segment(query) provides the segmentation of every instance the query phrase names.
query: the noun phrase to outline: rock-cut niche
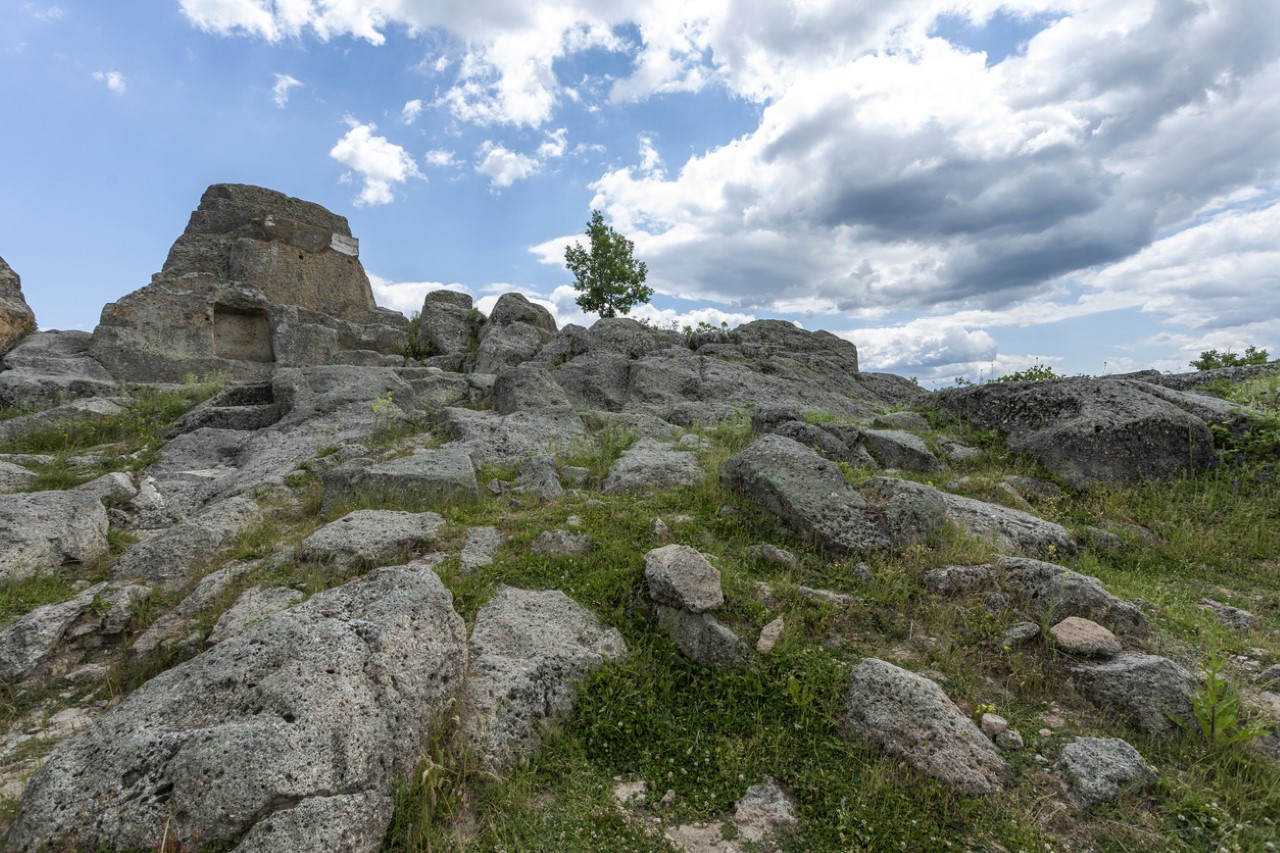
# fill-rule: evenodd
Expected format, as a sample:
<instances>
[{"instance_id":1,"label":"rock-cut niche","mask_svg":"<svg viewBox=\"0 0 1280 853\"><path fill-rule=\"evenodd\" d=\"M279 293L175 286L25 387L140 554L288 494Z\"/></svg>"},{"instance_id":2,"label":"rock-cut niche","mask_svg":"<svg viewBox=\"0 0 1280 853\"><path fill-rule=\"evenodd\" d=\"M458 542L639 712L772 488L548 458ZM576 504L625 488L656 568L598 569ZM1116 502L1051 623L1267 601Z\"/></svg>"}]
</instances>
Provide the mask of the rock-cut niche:
<instances>
[{"instance_id":1,"label":"rock-cut niche","mask_svg":"<svg viewBox=\"0 0 1280 853\"><path fill-rule=\"evenodd\" d=\"M274 362L270 322L266 310L233 307L216 303L213 310L214 324L214 350L217 357L232 360L259 362Z\"/></svg>"}]
</instances>

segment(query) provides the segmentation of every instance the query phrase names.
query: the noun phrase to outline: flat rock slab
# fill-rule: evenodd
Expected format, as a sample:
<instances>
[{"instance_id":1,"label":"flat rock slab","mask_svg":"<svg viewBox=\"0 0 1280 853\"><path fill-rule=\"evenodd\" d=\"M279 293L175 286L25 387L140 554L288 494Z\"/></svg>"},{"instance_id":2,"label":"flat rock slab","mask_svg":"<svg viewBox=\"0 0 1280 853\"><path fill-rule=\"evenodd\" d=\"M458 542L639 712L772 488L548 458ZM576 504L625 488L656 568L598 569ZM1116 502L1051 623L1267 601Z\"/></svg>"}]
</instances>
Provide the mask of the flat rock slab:
<instances>
[{"instance_id":1,"label":"flat rock slab","mask_svg":"<svg viewBox=\"0 0 1280 853\"><path fill-rule=\"evenodd\" d=\"M0 580L13 580L55 570L69 562L86 562L104 555L108 549L107 537L108 517L101 501L95 495L73 492L38 492L34 493L0 495Z\"/></svg>"},{"instance_id":2,"label":"flat rock slab","mask_svg":"<svg viewBox=\"0 0 1280 853\"><path fill-rule=\"evenodd\" d=\"M187 585L195 571L206 564L219 552L233 545L241 533L262 522L262 512L254 501L243 497L234 497L210 506L189 520L173 526L131 547L118 561L112 571L112 577L119 579L136 579L168 589L177 589Z\"/></svg>"},{"instance_id":3,"label":"flat rock slab","mask_svg":"<svg viewBox=\"0 0 1280 853\"><path fill-rule=\"evenodd\" d=\"M184 849L262 835L278 819L288 827L305 813L311 826L335 825L350 811L350 802L335 800L335 792L367 797L363 814L375 816L345 850L378 850L391 810L390 787L399 774L411 772L428 741L427 721L459 688L466 658L465 628L449 593L429 567L412 565L378 570L338 588L323 592L143 684L90 728L59 748L33 777L7 839L8 851L37 851L69 841L95 848L148 848L163 836Z\"/></svg>"},{"instance_id":4,"label":"flat rock slab","mask_svg":"<svg viewBox=\"0 0 1280 853\"><path fill-rule=\"evenodd\" d=\"M659 604L684 610L691 613L700 613L721 607L724 602L720 573L700 552L690 546L674 544L649 551L645 556L645 577L651 599Z\"/></svg>"},{"instance_id":5,"label":"flat rock slab","mask_svg":"<svg viewBox=\"0 0 1280 853\"><path fill-rule=\"evenodd\" d=\"M132 649L135 654L149 654L186 636L192 627L196 616L216 602L235 579L251 568L250 564L235 562L204 576L177 606L157 619L134 643Z\"/></svg>"},{"instance_id":6,"label":"flat rock slab","mask_svg":"<svg viewBox=\"0 0 1280 853\"><path fill-rule=\"evenodd\" d=\"M0 459L0 492L7 492L22 489L34 483L38 478L37 474L25 467Z\"/></svg>"},{"instance_id":7,"label":"flat rock slab","mask_svg":"<svg viewBox=\"0 0 1280 853\"><path fill-rule=\"evenodd\" d=\"M1081 693L1097 705L1112 708L1130 717L1142 729L1155 734L1171 733L1177 730L1177 719L1185 725L1195 725L1193 698L1197 683L1196 678L1182 666L1164 657L1144 654L1129 654L1095 666L1079 666L1071 668L1071 676Z\"/></svg>"},{"instance_id":8,"label":"flat rock slab","mask_svg":"<svg viewBox=\"0 0 1280 853\"><path fill-rule=\"evenodd\" d=\"M362 499L424 507L478 501L479 491L471 458L460 450L452 448L421 450L408 456L373 464L354 459L325 473L323 505L328 509L348 500Z\"/></svg>"},{"instance_id":9,"label":"flat rock slab","mask_svg":"<svg viewBox=\"0 0 1280 853\"><path fill-rule=\"evenodd\" d=\"M561 529L556 529L542 532L535 538L530 547L532 552L554 559L584 554L589 550L590 541L588 536Z\"/></svg>"},{"instance_id":10,"label":"flat rock slab","mask_svg":"<svg viewBox=\"0 0 1280 853\"><path fill-rule=\"evenodd\" d=\"M499 769L538 748L542 723L568 714L577 695L576 686L579 680L608 660L625 656L627 647L617 629L601 625L594 615L557 590L535 591L503 586L477 614L469 646L472 660L463 703L466 713L466 731L489 765Z\"/></svg>"},{"instance_id":11,"label":"flat rock slab","mask_svg":"<svg viewBox=\"0 0 1280 853\"><path fill-rule=\"evenodd\" d=\"M850 689L846 702L846 720L854 731L892 756L904 759L919 771L933 777L955 790L971 794L991 794L1000 791L1010 772L1008 766L991 742L933 681L878 659L867 658L850 673Z\"/></svg>"},{"instance_id":12,"label":"flat rock slab","mask_svg":"<svg viewBox=\"0 0 1280 853\"><path fill-rule=\"evenodd\" d=\"M758 439L744 451L725 462L721 470L721 481L727 487L744 494L797 530L812 536L826 550L844 553L858 553L887 549L894 545L888 533L868 517L868 502L847 481L837 465L791 439L771 433Z\"/></svg>"},{"instance_id":13,"label":"flat rock slab","mask_svg":"<svg viewBox=\"0 0 1280 853\"><path fill-rule=\"evenodd\" d=\"M1066 744L1062 749L1057 767L1068 788L1079 803L1086 808L1115 799L1125 792L1140 789L1156 779L1156 772L1130 744L1119 738L1078 737Z\"/></svg>"},{"instance_id":14,"label":"flat rock slab","mask_svg":"<svg viewBox=\"0 0 1280 853\"><path fill-rule=\"evenodd\" d=\"M939 492L947 507L947 516L976 538L992 538L1000 548L1036 557L1069 556L1076 554L1076 545L1065 528L1024 511L945 492Z\"/></svg>"},{"instance_id":15,"label":"flat rock slab","mask_svg":"<svg viewBox=\"0 0 1280 853\"><path fill-rule=\"evenodd\" d=\"M460 555L461 568L464 573L470 573L480 568L491 565L497 552L505 539L497 527L474 527L467 530L462 551Z\"/></svg>"},{"instance_id":16,"label":"flat rock slab","mask_svg":"<svg viewBox=\"0 0 1280 853\"><path fill-rule=\"evenodd\" d=\"M1112 658L1119 654L1122 647L1115 635L1104 627L1091 620L1072 616L1065 619L1050 628L1049 632L1062 650L1070 654L1086 657Z\"/></svg>"},{"instance_id":17,"label":"flat rock slab","mask_svg":"<svg viewBox=\"0 0 1280 853\"><path fill-rule=\"evenodd\" d=\"M437 413L433 423L453 440L446 447L460 450L470 456L476 465L513 465L531 456L566 450L586 442L586 431L581 416L571 408L522 409L507 415L500 415L492 411L476 411L464 408L443 408Z\"/></svg>"},{"instance_id":18,"label":"flat rock slab","mask_svg":"<svg viewBox=\"0 0 1280 853\"><path fill-rule=\"evenodd\" d=\"M373 565L408 556L411 551L423 548L435 541L445 524L444 517L434 512L417 513L389 510L357 510L324 526L301 542L301 555L306 560L329 562L341 568Z\"/></svg>"},{"instance_id":19,"label":"flat rock slab","mask_svg":"<svg viewBox=\"0 0 1280 853\"><path fill-rule=\"evenodd\" d=\"M666 489L694 486L702 480L704 473L696 453L685 450L675 450L671 444L658 442L651 439L642 439L621 455L611 468L602 486L604 492L631 492L652 489Z\"/></svg>"}]
</instances>

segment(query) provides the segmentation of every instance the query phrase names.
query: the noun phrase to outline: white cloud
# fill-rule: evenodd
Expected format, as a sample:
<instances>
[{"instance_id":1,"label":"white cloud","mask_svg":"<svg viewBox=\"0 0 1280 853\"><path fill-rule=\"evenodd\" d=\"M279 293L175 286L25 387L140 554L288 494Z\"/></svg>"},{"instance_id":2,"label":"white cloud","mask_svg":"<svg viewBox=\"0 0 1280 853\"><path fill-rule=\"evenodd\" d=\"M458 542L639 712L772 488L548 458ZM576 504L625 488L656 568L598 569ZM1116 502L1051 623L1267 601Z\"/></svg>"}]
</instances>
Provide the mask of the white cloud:
<instances>
[{"instance_id":1,"label":"white cloud","mask_svg":"<svg viewBox=\"0 0 1280 853\"><path fill-rule=\"evenodd\" d=\"M282 109L288 104L289 94L290 90L302 85L300 81L290 75L277 73L275 75L275 82L272 89L273 99L277 107Z\"/></svg>"},{"instance_id":2,"label":"white cloud","mask_svg":"<svg viewBox=\"0 0 1280 853\"><path fill-rule=\"evenodd\" d=\"M437 149L428 151L424 156L425 162L431 166L439 168L452 168L461 165L459 161L455 159L455 152L447 150Z\"/></svg>"},{"instance_id":3,"label":"white cloud","mask_svg":"<svg viewBox=\"0 0 1280 853\"><path fill-rule=\"evenodd\" d=\"M413 124L422 112L423 107L423 103L421 99L413 99L406 102L402 108L401 117L402 124Z\"/></svg>"},{"instance_id":4,"label":"white cloud","mask_svg":"<svg viewBox=\"0 0 1280 853\"><path fill-rule=\"evenodd\" d=\"M425 298L428 293L438 290L447 290L464 293L469 293L466 287L458 283L444 283L431 281L423 282L395 282L369 271L368 275L376 303L380 306L399 311L407 316L421 310Z\"/></svg>"},{"instance_id":5,"label":"white cloud","mask_svg":"<svg viewBox=\"0 0 1280 853\"><path fill-rule=\"evenodd\" d=\"M330 156L363 178L363 186L356 200L356 206L388 204L394 200L392 187L411 178L424 178L414 161L402 147L390 142L385 137L373 135L376 125L360 123L348 118L349 131L331 148Z\"/></svg>"},{"instance_id":6,"label":"white cloud","mask_svg":"<svg viewBox=\"0 0 1280 853\"><path fill-rule=\"evenodd\" d=\"M122 73L114 71L93 71L92 78L96 81L104 83L110 91L118 95L123 95L126 91L127 86L126 79Z\"/></svg>"},{"instance_id":7,"label":"white cloud","mask_svg":"<svg viewBox=\"0 0 1280 853\"><path fill-rule=\"evenodd\" d=\"M556 159L564 155L567 144L567 129L563 127L546 134L546 139L537 150L537 155L540 160Z\"/></svg>"},{"instance_id":8,"label":"white cloud","mask_svg":"<svg viewBox=\"0 0 1280 853\"><path fill-rule=\"evenodd\" d=\"M477 151L476 171L487 176L490 180L490 187L502 188L511 186L515 181L524 179L536 173L540 165L538 159L512 151L490 141L485 141Z\"/></svg>"}]
</instances>

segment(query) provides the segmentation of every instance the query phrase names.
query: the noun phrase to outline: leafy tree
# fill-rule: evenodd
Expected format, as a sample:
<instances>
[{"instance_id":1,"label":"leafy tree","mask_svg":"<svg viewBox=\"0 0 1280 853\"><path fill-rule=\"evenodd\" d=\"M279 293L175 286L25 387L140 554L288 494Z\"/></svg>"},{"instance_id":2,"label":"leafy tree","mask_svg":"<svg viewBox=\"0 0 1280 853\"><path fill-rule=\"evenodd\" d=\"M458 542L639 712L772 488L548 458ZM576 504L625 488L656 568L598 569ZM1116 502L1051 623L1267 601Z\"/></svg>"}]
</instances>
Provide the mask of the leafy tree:
<instances>
[{"instance_id":1,"label":"leafy tree","mask_svg":"<svg viewBox=\"0 0 1280 853\"><path fill-rule=\"evenodd\" d=\"M1267 363L1270 357L1266 349L1260 350L1252 345L1245 347L1243 355L1239 355L1230 351L1220 352L1216 349L1201 352L1200 357L1189 363L1199 371L1204 371L1227 367L1261 364Z\"/></svg>"},{"instance_id":2,"label":"leafy tree","mask_svg":"<svg viewBox=\"0 0 1280 853\"><path fill-rule=\"evenodd\" d=\"M582 293L575 302L583 311L597 313L603 318L615 317L619 313L626 315L637 304L648 303L653 293L652 289L643 284L647 274L646 263L633 260L633 242L619 234L610 226L606 226L600 211L594 209L586 230L591 246L585 250L579 242L565 248L565 265L575 276L574 288Z\"/></svg>"}]
</instances>

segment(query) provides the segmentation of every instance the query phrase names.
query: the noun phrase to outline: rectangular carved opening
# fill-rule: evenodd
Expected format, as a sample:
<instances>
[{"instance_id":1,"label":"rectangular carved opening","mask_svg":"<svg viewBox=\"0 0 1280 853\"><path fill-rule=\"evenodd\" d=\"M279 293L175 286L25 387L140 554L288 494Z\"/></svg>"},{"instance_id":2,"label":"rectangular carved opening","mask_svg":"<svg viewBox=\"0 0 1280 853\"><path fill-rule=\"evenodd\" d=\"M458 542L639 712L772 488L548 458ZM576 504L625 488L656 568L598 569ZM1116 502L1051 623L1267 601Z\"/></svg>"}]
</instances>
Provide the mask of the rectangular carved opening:
<instances>
[{"instance_id":1,"label":"rectangular carved opening","mask_svg":"<svg viewBox=\"0 0 1280 853\"><path fill-rule=\"evenodd\" d=\"M269 318L265 310L247 309L215 304L214 309L214 350L218 357L233 360L260 362L274 362L274 356Z\"/></svg>"}]
</instances>

